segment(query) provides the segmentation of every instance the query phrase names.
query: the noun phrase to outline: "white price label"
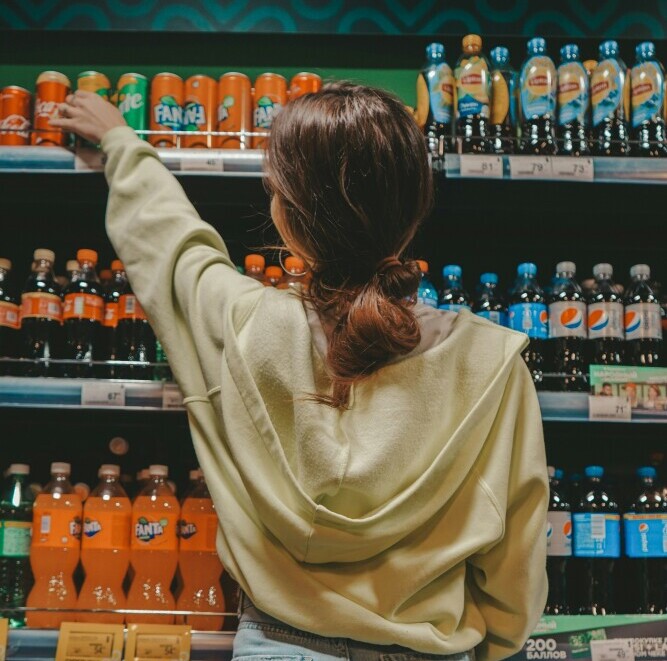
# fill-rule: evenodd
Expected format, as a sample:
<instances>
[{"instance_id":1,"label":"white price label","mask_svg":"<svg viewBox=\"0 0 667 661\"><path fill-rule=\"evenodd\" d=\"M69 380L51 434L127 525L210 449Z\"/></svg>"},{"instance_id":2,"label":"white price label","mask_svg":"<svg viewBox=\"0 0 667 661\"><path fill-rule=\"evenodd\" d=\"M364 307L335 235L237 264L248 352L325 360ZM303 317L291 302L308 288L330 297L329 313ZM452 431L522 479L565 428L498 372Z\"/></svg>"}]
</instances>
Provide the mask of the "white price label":
<instances>
[{"instance_id":1,"label":"white price label","mask_svg":"<svg viewBox=\"0 0 667 661\"><path fill-rule=\"evenodd\" d=\"M631 406L628 397L606 396L598 396L589 396L589 419L594 420L631 420Z\"/></svg>"},{"instance_id":2,"label":"white price label","mask_svg":"<svg viewBox=\"0 0 667 661\"><path fill-rule=\"evenodd\" d=\"M181 171L200 171L223 172L223 162L222 155L213 153L208 153L204 150L191 150L199 152L186 157L181 157Z\"/></svg>"},{"instance_id":3,"label":"white price label","mask_svg":"<svg viewBox=\"0 0 667 661\"><path fill-rule=\"evenodd\" d=\"M554 178L570 180L591 181L594 179L594 163L592 158L585 157L559 156L552 159L552 170Z\"/></svg>"},{"instance_id":4,"label":"white price label","mask_svg":"<svg viewBox=\"0 0 667 661\"><path fill-rule=\"evenodd\" d=\"M511 179L547 179L552 178L552 158L548 156L509 156L510 170Z\"/></svg>"},{"instance_id":5,"label":"white price label","mask_svg":"<svg viewBox=\"0 0 667 661\"><path fill-rule=\"evenodd\" d=\"M635 656L631 639L613 639L609 640L590 640L591 654L591 661L635 661Z\"/></svg>"},{"instance_id":6,"label":"white price label","mask_svg":"<svg viewBox=\"0 0 667 661\"><path fill-rule=\"evenodd\" d=\"M162 409L183 409L183 396L177 384L171 383L165 383L163 386Z\"/></svg>"},{"instance_id":7,"label":"white price label","mask_svg":"<svg viewBox=\"0 0 667 661\"><path fill-rule=\"evenodd\" d=\"M485 155L464 154L460 156L460 173L462 177L493 178L501 178L503 175L503 161L501 156Z\"/></svg>"},{"instance_id":8,"label":"white price label","mask_svg":"<svg viewBox=\"0 0 667 661\"><path fill-rule=\"evenodd\" d=\"M88 147L81 147L76 150L75 157L75 170L80 171L103 171L107 159L105 154L99 149Z\"/></svg>"},{"instance_id":9,"label":"white price label","mask_svg":"<svg viewBox=\"0 0 667 661\"><path fill-rule=\"evenodd\" d=\"M81 399L82 406L108 407L121 407L125 406L125 384L119 383L101 381L99 382L86 382L82 384Z\"/></svg>"}]
</instances>

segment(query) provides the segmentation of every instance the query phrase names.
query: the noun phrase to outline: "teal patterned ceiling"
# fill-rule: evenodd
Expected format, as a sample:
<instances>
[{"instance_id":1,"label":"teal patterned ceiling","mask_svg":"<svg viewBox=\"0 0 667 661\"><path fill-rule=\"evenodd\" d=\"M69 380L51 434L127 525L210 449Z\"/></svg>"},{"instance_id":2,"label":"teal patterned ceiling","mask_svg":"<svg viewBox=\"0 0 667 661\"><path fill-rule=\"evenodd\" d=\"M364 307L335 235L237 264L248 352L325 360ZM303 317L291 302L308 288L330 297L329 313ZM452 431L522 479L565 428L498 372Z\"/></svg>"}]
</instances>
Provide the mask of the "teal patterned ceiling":
<instances>
[{"instance_id":1,"label":"teal patterned ceiling","mask_svg":"<svg viewBox=\"0 0 667 661\"><path fill-rule=\"evenodd\" d=\"M0 27L19 29L62 29L187 31L288 32L318 33L455 34L470 31L491 34L597 36L664 38L667 27L667 0L412 0L387 0L383 2L355 2L348 0L229 0L225 1L205 0L0 0Z\"/></svg>"}]
</instances>

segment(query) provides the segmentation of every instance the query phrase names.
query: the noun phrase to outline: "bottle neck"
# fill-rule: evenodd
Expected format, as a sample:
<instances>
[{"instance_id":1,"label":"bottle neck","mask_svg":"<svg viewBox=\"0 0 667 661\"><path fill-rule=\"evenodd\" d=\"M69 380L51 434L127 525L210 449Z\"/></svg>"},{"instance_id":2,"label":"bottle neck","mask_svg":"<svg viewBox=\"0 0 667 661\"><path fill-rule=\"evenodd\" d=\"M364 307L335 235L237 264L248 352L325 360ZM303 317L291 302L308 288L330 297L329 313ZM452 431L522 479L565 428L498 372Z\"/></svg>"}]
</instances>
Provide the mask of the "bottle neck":
<instances>
[{"instance_id":1,"label":"bottle neck","mask_svg":"<svg viewBox=\"0 0 667 661\"><path fill-rule=\"evenodd\" d=\"M99 281L95 267L97 265L91 261L85 260L81 262L81 275L84 276L86 280Z\"/></svg>"},{"instance_id":2,"label":"bottle neck","mask_svg":"<svg viewBox=\"0 0 667 661\"><path fill-rule=\"evenodd\" d=\"M52 264L49 260L45 260L37 260L33 262L33 266L32 270L36 273L48 274L52 274Z\"/></svg>"},{"instance_id":3,"label":"bottle neck","mask_svg":"<svg viewBox=\"0 0 667 661\"><path fill-rule=\"evenodd\" d=\"M649 276L645 274L638 274L634 276L633 277L633 281L636 282L645 282L649 280Z\"/></svg>"},{"instance_id":4,"label":"bottle neck","mask_svg":"<svg viewBox=\"0 0 667 661\"><path fill-rule=\"evenodd\" d=\"M9 275L9 270L2 268L0 268L0 282L6 281Z\"/></svg>"}]
</instances>

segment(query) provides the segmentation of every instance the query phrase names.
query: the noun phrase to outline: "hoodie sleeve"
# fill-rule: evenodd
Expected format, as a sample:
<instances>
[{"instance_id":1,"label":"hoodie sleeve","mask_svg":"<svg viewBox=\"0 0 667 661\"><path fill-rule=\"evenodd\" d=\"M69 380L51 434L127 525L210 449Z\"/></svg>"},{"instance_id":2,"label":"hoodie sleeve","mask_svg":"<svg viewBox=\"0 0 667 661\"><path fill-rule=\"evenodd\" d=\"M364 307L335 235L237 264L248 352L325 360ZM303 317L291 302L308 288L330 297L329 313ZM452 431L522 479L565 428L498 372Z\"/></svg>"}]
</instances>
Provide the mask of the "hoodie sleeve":
<instances>
[{"instance_id":1,"label":"hoodie sleeve","mask_svg":"<svg viewBox=\"0 0 667 661\"><path fill-rule=\"evenodd\" d=\"M546 558L546 519L548 504L548 482L541 416L534 385L522 359L518 358L504 398L505 402L500 420L496 424L496 448L489 457L490 474L501 478L494 484L491 479L485 480L505 522L503 538L489 549L470 558L471 590L486 625L486 637L476 649L478 661L496 661L507 657L519 651L534 629L544 609L547 593Z\"/></svg>"},{"instance_id":2,"label":"hoodie sleeve","mask_svg":"<svg viewBox=\"0 0 667 661\"><path fill-rule=\"evenodd\" d=\"M219 384L219 359L223 345L223 315L233 301L249 290L262 289L262 285L237 273L221 236L210 225L202 221L175 178L160 161L154 148L140 138L129 127L117 127L107 132L101 143L107 157L105 172L109 187L106 221L108 235L115 250L124 264L134 291L145 309L151 324L167 352L171 366L185 396L204 395L213 384L202 373L208 368L215 385Z\"/></svg>"}]
</instances>

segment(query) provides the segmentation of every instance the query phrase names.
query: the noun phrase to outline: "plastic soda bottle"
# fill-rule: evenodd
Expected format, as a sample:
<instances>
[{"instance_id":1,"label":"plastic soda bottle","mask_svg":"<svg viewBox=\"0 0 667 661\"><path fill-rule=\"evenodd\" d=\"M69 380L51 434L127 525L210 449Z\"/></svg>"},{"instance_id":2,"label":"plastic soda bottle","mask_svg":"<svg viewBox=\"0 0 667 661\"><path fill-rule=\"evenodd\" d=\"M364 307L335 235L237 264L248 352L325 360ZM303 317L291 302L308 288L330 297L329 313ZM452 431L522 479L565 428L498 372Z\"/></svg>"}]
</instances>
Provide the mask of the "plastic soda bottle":
<instances>
[{"instance_id":1,"label":"plastic soda bottle","mask_svg":"<svg viewBox=\"0 0 667 661\"><path fill-rule=\"evenodd\" d=\"M567 579L569 561L572 555L572 520L571 507L563 485L564 471L550 466L549 471L550 495L547 519L547 567L549 590L545 612L554 615L567 614L569 610Z\"/></svg>"},{"instance_id":2,"label":"plastic soda bottle","mask_svg":"<svg viewBox=\"0 0 667 661\"><path fill-rule=\"evenodd\" d=\"M280 289L288 289L297 287L300 285L307 286L307 270L304 262L301 258L294 256L290 256L285 259L284 267L285 271L281 280L277 286Z\"/></svg>"},{"instance_id":3,"label":"plastic soda bottle","mask_svg":"<svg viewBox=\"0 0 667 661\"><path fill-rule=\"evenodd\" d=\"M490 128L492 151L498 154L510 154L514 152L514 147L516 128L517 102L517 89L516 72L511 68L509 50L503 46L498 46L491 50L490 54L492 89L490 121Z\"/></svg>"},{"instance_id":4,"label":"plastic soda bottle","mask_svg":"<svg viewBox=\"0 0 667 661\"><path fill-rule=\"evenodd\" d=\"M225 609L225 602L220 582L223 568L216 550L216 539L218 527L218 519L204 478L200 471L194 488L183 501L179 529L180 540L179 547L179 569L183 584L177 603L177 610L183 610L224 613ZM182 618L185 624L190 624L194 629L215 631L223 629L224 616L206 615L189 615Z\"/></svg>"},{"instance_id":5,"label":"plastic soda bottle","mask_svg":"<svg viewBox=\"0 0 667 661\"><path fill-rule=\"evenodd\" d=\"M278 287L283 283L283 272L281 268L277 266L268 266L265 270L263 285L267 286Z\"/></svg>"},{"instance_id":6,"label":"plastic soda bottle","mask_svg":"<svg viewBox=\"0 0 667 661\"><path fill-rule=\"evenodd\" d=\"M129 499L119 481L120 469L118 465L102 465L99 470L100 482L87 499L83 511L83 532L81 544L81 562L86 575L78 599L77 608L81 611L77 618L80 622L123 623L125 615L121 614L84 612L90 609L125 609L126 599L123 590L123 582L129 566L130 556L130 542L132 519L132 507Z\"/></svg>"},{"instance_id":7,"label":"plastic soda bottle","mask_svg":"<svg viewBox=\"0 0 667 661\"><path fill-rule=\"evenodd\" d=\"M621 296L618 293L612 280L613 272L612 265L605 263L601 263L593 266L593 273L595 280L595 287L588 298L588 331L591 363L601 365L619 365L623 363L624 331L623 320L624 310Z\"/></svg>"},{"instance_id":8,"label":"plastic soda bottle","mask_svg":"<svg viewBox=\"0 0 667 661\"><path fill-rule=\"evenodd\" d=\"M438 308L438 295L435 287L430 280L429 271L429 264L424 260L416 260L421 272L421 278L418 290L417 299L419 303L435 308Z\"/></svg>"},{"instance_id":9,"label":"plastic soda bottle","mask_svg":"<svg viewBox=\"0 0 667 661\"><path fill-rule=\"evenodd\" d=\"M417 79L417 123L422 126L426 137L427 147L436 167L443 162L444 154L451 150L451 133L453 115L454 77L450 66L445 60L445 46L440 43L431 43L426 48L426 62Z\"/></svg>"},{"instance_id":10,"label":"plastic soda bottle","mask_svg":"<svg viewBox=\"0 0 667 661\"><path fill-rule=\"evenodd\" d=\"M641 483L641 489L623 518L625 545L625 553L632 563L630 584L634 591L633 600L636 613L663 613L667 607L667 503L660 488L656 484L656 469L652 467L641 467L636 471Z\"/></svg>"},{"instance_id":11,"label":"plastic soda bottle","mask_svg":"<svg viewBox=\"0 0 667 661\"><path fill-rule=\"evenodd\" d=\"M120 350L118 336L119 301L121 293L125 289L127 278L122 263L115 259L112 263L112 276L104 291L105 306L102 333L105 359L111 361L120 360ZM113 377L119 375L118 366L109 366L103 370L105 376Z\"/></svg>"},{"instance_id":12,"label":"plastic soda bottle","mask_svg":"<svg viewBox=\"0 0 667 661\"><path fill-rule=\"evenodd\" d=\"M9 477L0 502L0 616L8 618L11 627L22 626L25 622L25 616L10 609L25 606L32 579L30 567L30 547L34 497L28 483L29 466L24 464L12 464L9 468Z\"/></svg>"},{"instance_id":13,"label":"plastic soda bottle","mask_svg":"<svg viewBox=\"0 0 667 661\"><path fill-rule=\"evenodd\" d=\"M498 281L498 275L495 273L483 273L480 277L480 282L478 290L478 296L473 306L473 312L478 315L502 326L507 326L507 310L505 305L497 291Z\"/></svg>"},{"instance_id":14,"label":"plastic soda bottle","mask_svg":"<svg viewBox=\"0 0 667 661\"><path fill-rule=\"evenodd\" d=\"M523 124L521 151L527 154L555 154L557 150L555 131L557 84L557 74L555 65L546 52L546 41L539 36L527 41L527 58L522 67L520 78L521 113Z\"/></svg>"},{"instance_id":15,"label":"plastic soda bottle","mask_svg":"<svg viewBox=\"0 0 667 661\"><path fill-rule=\"evenodd\" d=\"M649 283L650 275L650 267L645 264L636 264L630 270L632 281L625 295L625 315L624 319L626 343L625 354L626 362L632 365L645 366L656 366L660 364L662 353L662 342L661 311L659 302Z\"/></svg>"},{"instance_id":16,"label":"plastic soda bottle","mask_svg":"<svg viewBox=\"0 0 667 661\"><path fill-rule=\"evenodd\" d=\"M489 138L489 126L491 95L491 79L488 62L482 51L482 39L478 34L468 34L462 40L463 52L459 58L455 70L456 100L456 122L457 150L461 153L489 153L491 149L491 142Z\"/></svg>"},{"instance_id":17,"label":"plastic soda bottle","mask_svg":"<svg viewBox=\"0 0 667 661\"><path fill-rule=\"evenodd\" d=\"M581 614L605 615L614 612L614 601L613 587L615 563L620 556L620 518L619 507L614 498L602 483L604 469L599 466L587 466L585 470L586 481L582 488L582 493L573 515L574 552L580 571L581 585L583 592L580 607Z\"/></svg>"},{"instance_id":18,"label":"plastic soda bottle","mask_svg":"<svg viewBox=\"0 0 667 661\"><path fill-rule=\"evenodd\" d=\"M544 294L537 281L537 266L533 263L521 263L517 269L517 278L510 294L508 314L508 324L511 329L526 333L529 338L529 344L522 355L532 375L536 385L542 384L545 364L545 342L548 336L548 314Z\"/></svg>"},{"instance_id":19,"label":"plastic soda bottle","mask_svg":"<svg viewBox=\"0 0 667 661\"><path fill-rule=\"evenodd\" d=\"M20 319L20 311L19 302L11 276L12 262L8 259L0 257L0 358L18 358ZM0 375L16 373L12 365L8 363L0 363Z\"/></svg>"},{"instance_id":20,"label":"plastic soda bottle","mask_svg":"<svg viewBox=\"0 0 667 661\"><path fill-rule=\"evenodd\" d=\"M262 255L254 254L250 254L245 257L245 274L250 277L255 279L263 283L264 279L265 259Z\"/></svg>"},{"instance_id":21,"label":"plastic soda bottle","mask_svg":"<svg viewBox=\"0 0 667 661\"><path fill-rule=\"evenodd\" d=\"M558 380L562 389L570 391L582 391L588 389L584 378L587 331L587 307L581 288L575 279L576 264L566 261L556 264L556 280L549 301L549 334L553 360L554 371L564 376Z\"/></svg>"},{"instance_id":22,"label":"plastic soda bottle","mask_svg":"<svg viewBox=\"0 0 667 661\"><path fill-rule=\"evenodd\" d=\"M662 65L656 58L654 42L647 41L636 45L636 62L631 71L631 98L633 137L637 144L632 152L636 155L644 157L667 156L667 138L665 134L664 108L665 100L665 73Z\"/></svg>"},{"instance_id":23,"label":"plastic soda bottle","mask_svg":"<svg viewBox=\"0 0 667 661\"><path fill-rule=\"evenodd\" d=\"M71 468L68 463L55 462L51 466L51 480L37 497L34 503L32 537L30 559L35 582L27 601L27 607L59 608L72 610L76 608L77 596L73 575L79 561L82 523L82 507L80 498L69 481ZM27 626L39 628L58 628L62 622L75 620L72 612L57 612L36 611L27 613Z\"/></svg>"},{"instance_id":24,"label":"plastic soda bottle","mask_svg":"<svg viewBox=\"0 0 667 661\"><path fill-rule=\"evenodd\" d=\"M438 308L440 309L458 312L463 308L470 309L471 303L469 295L462 285L462 270L460 266L456 265L446 265L443 269L444 282L442 291L439 298Z\"/></svg>"},{"instance_id":25,"label":"plastic soda bottle","mask_svg":"<svg viewBox=\"0 0 667 661\"><path fill-rule=\"evenodd\" d=\"M560 51L561 61L557 71L558 81L558 125L559 153L577 156L589 154L587 118L589 106L589 82L588 75L580 59L579 48L576 44L569 44L562 47Z\"/></svg>"},{"instance_id":26,"label":"plastic soda bottle","mask_svg":"<svg viewBox=\"0 0 667 661\"><path fill-rule=\"evenodd\" d=\"M132 527L130 560L134 575L127 597L127 608L132 609L156 611L174 611L175 601L170 588L178 564L178 524L180 513L180 507L178 501L167 483L168 467L161 465L151 465L149 469L149 480L134 502L132 510ZM142 623L173 624L174 615L128 614L126 619L128 623Z\"/></svg>"},{"instance_id":27,"label":"plastic soda bottle","mask_svg":"<svg viewBox=\"0 0 667 661\"><path fill-rule=\"evenodd\" d=\"M619 56L619 49L617 41L609 40L600 44L598 63L591 76L590 88L593 123L594 151L596 155L622 156L630 154L627 125L630 115L630 87L627 74L627 67Z\"/></svg>"}]
</instances>

